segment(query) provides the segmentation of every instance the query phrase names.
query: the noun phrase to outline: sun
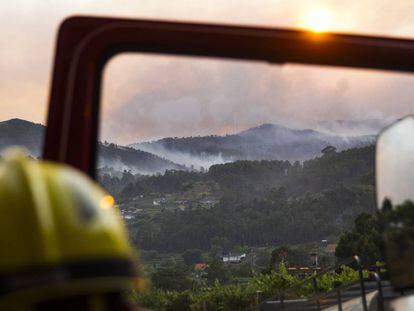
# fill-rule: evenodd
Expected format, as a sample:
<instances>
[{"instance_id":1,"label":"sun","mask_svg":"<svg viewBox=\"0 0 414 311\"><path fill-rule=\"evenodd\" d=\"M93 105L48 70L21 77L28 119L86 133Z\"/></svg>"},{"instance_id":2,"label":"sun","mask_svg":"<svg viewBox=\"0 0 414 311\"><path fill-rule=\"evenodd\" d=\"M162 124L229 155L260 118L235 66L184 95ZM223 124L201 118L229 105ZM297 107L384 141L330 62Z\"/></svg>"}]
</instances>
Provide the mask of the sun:
<instances>
[{"instance_id":1,"label":"sun","mask_svg":"<svg viewBox=\"0 0 414 311\"><path fill-rule=\"evenodd\" d=\"M315 32L323 32L329 30L331 26L332 22L332 16L328 10L320 9L314 9L307 14L305 18L305 28Z\"/></svg>"}]
</instances>

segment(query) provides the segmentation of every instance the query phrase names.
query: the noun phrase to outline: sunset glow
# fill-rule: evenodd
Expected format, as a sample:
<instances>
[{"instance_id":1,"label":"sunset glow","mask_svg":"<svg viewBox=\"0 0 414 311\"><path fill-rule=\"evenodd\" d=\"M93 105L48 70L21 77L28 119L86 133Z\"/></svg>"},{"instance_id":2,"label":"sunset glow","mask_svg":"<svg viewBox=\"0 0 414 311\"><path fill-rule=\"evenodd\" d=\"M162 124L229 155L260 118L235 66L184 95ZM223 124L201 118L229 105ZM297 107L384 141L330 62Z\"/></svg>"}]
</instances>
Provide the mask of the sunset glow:
<instances>
[{"instance_id":1,"label":"sunset glow","mask_svg":"<svg viewBox=\"0 0 414 311\"><path fill-rule=\"evenodd\" d=\"M317 9L311 11L307 14L306 15L304 23L305 28L315 32L322 32L330 30L330 29L332 25L332 18L331 13L327 10L321 9Z\"/></svg>"}]
</instances>

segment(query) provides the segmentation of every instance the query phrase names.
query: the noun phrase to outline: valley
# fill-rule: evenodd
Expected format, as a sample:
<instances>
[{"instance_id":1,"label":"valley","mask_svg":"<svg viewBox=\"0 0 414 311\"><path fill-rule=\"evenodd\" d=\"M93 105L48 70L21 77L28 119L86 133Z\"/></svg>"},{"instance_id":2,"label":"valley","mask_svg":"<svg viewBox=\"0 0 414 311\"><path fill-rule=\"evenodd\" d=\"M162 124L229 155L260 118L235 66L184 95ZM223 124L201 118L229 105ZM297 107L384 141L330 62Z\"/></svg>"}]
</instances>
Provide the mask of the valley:
<instances>
[{"instance_id":1,"label":"valley","mask_svg":"<svg viewBox=\"0 0 414 311\"><path fill-rule=\"evenodd\" d=\"M375 213L374 160L376 129L371 129L358 135L354 132L348 136L311 129L293 129L273 124L265 124L238 133L221 136L173 137L121 146L108 141L98 142L97 180L114 198L127 227L130 239L140 256L146 273L152 282L154 290L161 294L172 291L178 295L205 288L214 288L217 281L224 286L237 286L248 288L260 278L281 276L279 269L281 262L288 274L300 278L337 261L335 250L342 236L353 228L355 219L360 215ZM0 145L3 149L15 145L24 147L33 158L39 157L44 126L22 120L14 119L0 123ZM224 258L240 258L233 262Z\"/></svg>"}]
</instances>

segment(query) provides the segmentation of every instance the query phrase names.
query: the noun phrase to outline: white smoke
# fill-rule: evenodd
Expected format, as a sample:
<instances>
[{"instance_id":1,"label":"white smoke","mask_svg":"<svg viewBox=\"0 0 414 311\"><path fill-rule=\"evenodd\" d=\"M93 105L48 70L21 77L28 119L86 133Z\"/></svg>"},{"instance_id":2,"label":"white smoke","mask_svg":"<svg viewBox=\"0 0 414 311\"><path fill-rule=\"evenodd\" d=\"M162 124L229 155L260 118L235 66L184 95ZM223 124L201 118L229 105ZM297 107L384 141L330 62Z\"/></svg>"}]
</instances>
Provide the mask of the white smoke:
<instances>
[{"instance_id":1,"label":"white smoke","mask_svg":"<svg viewBox=\"0 0 414 311\"><path fill-rule=\"evenodd\" d=\"M105 159L101 157L98 157L98 161L97 168L99 170L103 170L105 171L109 169L112 170L119 172L128 171L132 173L132 174L147 175L153 175L159 173L165 173L165 168L164 170L154 171L150 171L139 169L133 166L128 165L123 162L120 157L116 157L116 159L110 159L112 160Z\"/></svg>"},{"instance_id":2,"label":"white smoke","mask_svg":"<svg viewBox=\"0 0 414 311\"><path fill-rule=\"evenodd\" d=\"M379 134L383 129L391 124L396 121L396 118L386 116L377 119L359 120L341 120L325 121L321 121L316 124L315 129L323 133L332 134L343 137L370 136L375 136Z\"/></svg>"},{"instance_id":3,"label":"white smoke","mask_svg":"<svg viewBox=\"0 0 414 311\"><path fill-rule=\"evenodd\" d=\"M206 170L210 168L210 166L217 164L222 164L234 161L234 159L224 157L220 154L216 156L204 154L197 156L182 152L168 150L162 146L158 145L138 144L134 144L130 146L135 149L151 153L163 158L167 159L173 162L178 164L183 165L189 168L193 168L197 170L206 169Z\"/></svg>"}]
</instances>

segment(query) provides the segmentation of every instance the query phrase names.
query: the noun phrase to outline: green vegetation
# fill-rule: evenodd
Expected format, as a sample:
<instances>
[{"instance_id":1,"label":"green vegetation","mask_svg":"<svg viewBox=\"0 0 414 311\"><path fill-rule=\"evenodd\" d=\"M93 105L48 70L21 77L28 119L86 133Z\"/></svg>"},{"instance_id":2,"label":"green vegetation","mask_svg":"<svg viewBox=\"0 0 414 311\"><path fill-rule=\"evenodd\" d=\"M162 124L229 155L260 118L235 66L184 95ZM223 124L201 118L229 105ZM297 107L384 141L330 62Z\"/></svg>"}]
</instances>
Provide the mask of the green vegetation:
<instances>
[{"instance_id":1,"label":"green vegetation","mask_svg":"<svg viewBox=\"0 0 414 311\"><path fill-rule=\"evenodd\" d=\"M414 203L411 201L407 201L402 204L395 206L394 209L390 200L386 199L383 203L381 211L374 214L361 213L355 220L353 229L345 232L341 235L335 254L338 259L345 259L357 254L364 259L366 264L374 264L379 260L384 260L384 249L388 250L388 256L394 257L396 262L403 256L409 256L411 259L411 254L406 251L412 249L411 245L414 241L413 237L414 217ZM389 247L384 247L384 236L389 245Z\"/></svg>"},{"instance_id":2,"label":"green vegetation","mask_svg":"<svg viewBox=\"0 0 414 311\"><path fill-rule=\"evenodd\" d=\"M338 237L344 229L350 228L355 217L362 212L372 213L375 209L373 178L373 147L366 147L326 155L300 164L283 161L244 161L212 166L208 172L167 171L164 175L147 176L135 175L125 171L121 177L106 174L101 177L102 184L117 197L130 229L132 239L139 249L150 250L166 253L181 253L188 249L211 250L214 241L220 241L223 251L229 251L241 246L260 247L313 242L323 239Z\"/></svg>"},{"instance_id":3,"label":"green vegetation","mask_svg":"<svg viewBox=\"0 0 414 311\"><path fill-rule=\"evenodd\" d=\"M258 295L262 298L269 297L298 284L312 273L311 253L317 253L319 268L335 262L334 253L326 251L320 240L328 240L332 244L340 240L336 255L341 259L363 249L368 251L362 254L372 261L378 259L377 244L377 222L370 216L375 210L373 171L374 167L374 147L365 147L338 152L333 151L303 163L283 161L241 161L213 166L206 172L169 170L162 174L148 176L140 175L125 171L121 173L105 171L100 176L101 184L116 197L130 233L131 240L141 252L145 268L153 284L148 293L134 293L131 297L143 306L158 310L203 310L203 304L208 303L208 310L242 310L257 303ZM322 276L317 282L321 290L328 291L338 282L349 282L355 279L357 272L344 266L340 273ZM225 263L221 257L227 253L246 254L245 259L232 263ZM292 297L304 297L311 294L311 287L307 285L294 292ZM295 267L310 266L308 272L299 272ZM362 213L354 227L354 219Z\"/></svg>"},{"instance_id":4,"label":"green vegetation","mask_svg":"<svg viewBox=\"0 0 414 311\"><path fill-rule=\"evenodd\" d=\"M334 254L341 260L357 255L364 259L366 263L373 264L377 261L383 259L382 250L382 232L377 214L373 215L362 213L355 220L354 228L350 231L346 231L340 238L338 245Z\"/></svg>"},{"instance_id":5,"label":"green vegetation","mask_svg":"<svg viewBox=\"0 0 414 311\"><path fill-rule=\"evenodd\" d=\"M231 285L224 285L217 280L209 287L195 288L181 292L165 290L155 288L145 293L134 293L131 298L142 306L158 310L172 311L179 310L185 310L202 311L205 304L209 310L220 310L229 311L244 310L249 307L253 307L260 303L261 299L270 297L278 294L282 291L297 286L304 280L304 278L289 274L285 266L280 264L278 271L272 271L267 274L261 274L254 276L245 286ZM344 265L340 272L331 274L324 275L317 280L318 287L320 291L325 292L332 290L338 284L349 284L357 280L358 276L358 272ZM302 286L297 287L288 298L292 298L307 297L313 294L311 284L307 283Z\"/></svg>"},{"instance_id":6,"label":"green vegetation","mask_svg":"<svg viewBox=\"0 0 414 311\"><path fill-rule=\"evenodd\" d=\"M276 248L271 252L263 249L256 250L256 254L263 254L267 259L268 268L260 271L251 271L251 266L248 262L237 264L224 264L220 261L213 258L207 259L208 267L200 273L195 273L191 270L186 270L183 261L178 264L171 264L168 268L159 270L152 274L152 286L146 293L133 293L131 298L142 306L158 310L204 310L202 306L207 305L208 310L244 310L249 307L254 307L262 300L282 293L282 291L296 287L286 298L288 299L309 297L314 294L313 288L311 283L299 285L313 274L313 269L307 274L296 274L289 272L288 267L293 266L297 258L308 252L313 247L304 245L299 247L290 247L284 246ZM339 271L321 275L317 280L318 289L323 292L327 292L333 290L335 286L353 283L358 279L358 272L349 267L343 265ZM185 258L187 253L199 255L199 250L184 253L181 257ZM248 276L245 282L237 282L239 276ZM173 261L180 261L176 257Z\"/></svg>"}]
</instances>

